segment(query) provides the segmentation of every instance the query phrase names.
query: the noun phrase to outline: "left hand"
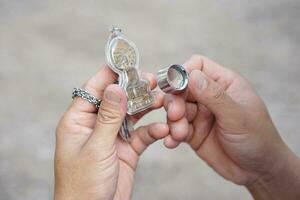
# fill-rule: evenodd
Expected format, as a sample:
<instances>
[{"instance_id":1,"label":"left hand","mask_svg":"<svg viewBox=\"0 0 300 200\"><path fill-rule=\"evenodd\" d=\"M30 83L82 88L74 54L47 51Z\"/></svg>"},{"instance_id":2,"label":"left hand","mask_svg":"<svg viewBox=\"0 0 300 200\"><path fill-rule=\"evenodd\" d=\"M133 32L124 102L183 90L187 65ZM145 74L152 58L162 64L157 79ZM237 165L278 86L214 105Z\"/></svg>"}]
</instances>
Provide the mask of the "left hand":
<instances>
[{"instance_id":1,"label":"left hand","mask_svg":"<svg viewBox=\"0 0 300 200\"><path fill-rule=\"evenodd\" d=\"M130 143L125 142L117 136L122 123L126 114L127 108L126 96L122 88L117 85L111 85L116 81L117 77L106 65L94 76L85 84L85 89L98 98L102 99L101 105L97 115L96 109L94 105L80 98L76 98L61 120L57 127L56 136L55 171L55 199L120 199L125 200L130 199L134 180L134 176L139 157L148 146L157 140L166 137L169 131L168 126L163 123L155 123L145 126L140 127L134 131L132 139ZM156 104L149 110L160 108L162 105L163 98L161 94L156 94ZM150 110L130 118L136 122ZM153 76L148 76L152 89L156 87L156 83Z\"/></svg>"},{"instance_id":2,"label":"left hand","mask_svg":"<svg viewBox=\"0 0 300 200\"><path fill-rule=\"evenodd\" d=\"M191 57L184 65L189 74L189 82L188 87L185 93L178 95L167 94L165 98L165 108L167 111L167 117L170 128L170 134L165 139L165 147L174 148L182 142L188 143L199 157L203 160L219 174L225 178L237 184L246 186L252 194L255 199L299 199L299 171L300 165L299 158L288 147L281 138L274 124L264 103L246 79L240 75L226 68L203 56L196 55Z\"/></svg>"}]
</instances>

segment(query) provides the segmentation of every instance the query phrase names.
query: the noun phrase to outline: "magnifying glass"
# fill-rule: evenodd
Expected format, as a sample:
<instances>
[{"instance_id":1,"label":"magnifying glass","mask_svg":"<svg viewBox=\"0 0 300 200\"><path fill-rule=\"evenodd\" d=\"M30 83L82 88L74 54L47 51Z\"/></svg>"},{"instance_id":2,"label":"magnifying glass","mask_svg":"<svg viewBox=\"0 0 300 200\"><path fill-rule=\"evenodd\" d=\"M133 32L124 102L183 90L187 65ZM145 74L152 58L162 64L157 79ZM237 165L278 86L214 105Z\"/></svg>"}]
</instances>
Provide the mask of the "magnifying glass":
<instances>
[{"instance_id":1,"label":"magnifying glass","mask_svg":"<svg viewBox=\"0 0 300 200\"><path fill-rule=\"evenodd\" d=\"M157 77L158 85L163 92L168 93L177 94L183 92L186 88L188 84L188 74L186 70L185 70L183 66L175 64L176 65L170 65L172 66L159 70L157 73Z\"/></svg>"}]
</instances>

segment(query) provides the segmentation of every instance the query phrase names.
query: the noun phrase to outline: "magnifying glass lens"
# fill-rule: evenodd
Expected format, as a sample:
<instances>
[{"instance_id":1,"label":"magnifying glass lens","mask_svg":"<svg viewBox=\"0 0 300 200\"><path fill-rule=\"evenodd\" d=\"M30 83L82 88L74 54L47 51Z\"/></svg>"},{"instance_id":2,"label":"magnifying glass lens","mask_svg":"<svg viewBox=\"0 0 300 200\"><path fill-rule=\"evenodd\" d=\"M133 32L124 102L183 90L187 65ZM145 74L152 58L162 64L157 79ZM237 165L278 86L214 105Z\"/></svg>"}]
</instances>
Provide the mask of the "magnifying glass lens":
<instances>
[{"instance_id":1,"label":"magnifying glass lens","mask_svg":"<svg viewBox=\"0 0 300 200\"><path fill-rule=\"evenodd\" d=\"M180 89L184 83L184 79L182 73L174 68L170 68L168 72L168 81L171 86L177 89Z\"/></svg>"},{"instance_id":2,"label":"magnifying glass lens","mask_svg":"<svg viewBox=\"0 0 300 200\"><path fill-rule=\"evenodd\" d=\"M185 90L187 86L188 82L188 74L182 65L172 65L172 66L159 70L157 74L158 84L161 90L165 92L166 93L179 93Z\"/></svg>"}]
</instances>

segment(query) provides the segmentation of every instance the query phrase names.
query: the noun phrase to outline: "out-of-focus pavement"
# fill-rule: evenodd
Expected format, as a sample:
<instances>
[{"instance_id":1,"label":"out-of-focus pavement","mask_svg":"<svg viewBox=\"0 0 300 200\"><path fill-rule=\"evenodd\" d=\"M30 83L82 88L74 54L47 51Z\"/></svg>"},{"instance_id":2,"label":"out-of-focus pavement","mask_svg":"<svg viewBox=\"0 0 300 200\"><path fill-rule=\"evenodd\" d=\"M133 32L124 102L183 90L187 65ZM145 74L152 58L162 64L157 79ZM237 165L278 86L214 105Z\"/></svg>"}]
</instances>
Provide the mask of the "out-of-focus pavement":
<instances>
[{"instance_id":1,"label":"out-of-focus pavement","mask_svg":"<svg viewBox=\"0 0 300 200\"><path fill-rule=\"evenodd\" d=\"M104 48L108 34L108 30L111 25L118 25L123 28L127 36L137 44L141 55L141 69L155 73L159 68L175 63L183 63L191 54L201 53L246 76L254 85L267 104L271 114L286 143L299 155L300 151L300 92L300 4L299 0L266 0L262 1L230 0L190 0L184 1L162 0L142 1L137 0L127 1L86 1L72 0L68 1L10 0L0 0L0 136L0 200L17 199L27 200L40 199L51 199L53 191L53 164L55 125L71 100L71 92L74 86L79 86L99 69L104 60ZM133 199L247 199L252 198L243 187L237 186L221 178L193 153L187 146L183 145L174 150L168 150L158 143L149 148L141 159L136 178ZM163 110L150 113L141 123L164 120Z\"/></svg>"}]
</instances>

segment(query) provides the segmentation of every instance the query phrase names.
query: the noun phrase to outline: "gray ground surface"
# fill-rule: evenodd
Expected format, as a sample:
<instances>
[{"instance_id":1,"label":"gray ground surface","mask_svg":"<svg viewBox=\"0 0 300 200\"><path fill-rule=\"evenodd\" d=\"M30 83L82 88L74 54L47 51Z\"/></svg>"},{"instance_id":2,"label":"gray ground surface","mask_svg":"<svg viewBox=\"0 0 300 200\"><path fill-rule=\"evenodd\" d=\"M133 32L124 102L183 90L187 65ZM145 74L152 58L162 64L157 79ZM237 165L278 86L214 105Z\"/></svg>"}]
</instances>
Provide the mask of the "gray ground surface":
<instances>
[{"instance_id":1,"label":"gray ground surface","mask_svg":"<svg viewBox=\"0 0 300 200\"><path fill-rule=\"evenodd\" d=\"M141 54L141 66L144 71L156 72L159 68L174 63L181 63L192 54L201 53L245 75L254 85L266 102L277 126L288 145L299 155L300 151L299 121L300 117L300 53L300 2L296 0L237 1L233 0L195 0L179 1L167 0L139 1L80 1L0 0L0 89L1 93L0 112L0 199L6 200L15 199L29 200L38 199L51 199L53 187L53 166L54 132L57 121L71 100L70 95L72 88L80 85L99 69L104 60L104 48L107 37L107 30L113 23L121 26L129 37L136 42ZM245 189L224 180L211 170L204 162L197 158L187 146L182 145L175 150L168 150L162 147L161 143L157 143L148 149L142 158L139 165L133 199L252 199ZM163 111L157 111L146 117L142 123L164 120Z\"/></svg>"}]
</instances>

